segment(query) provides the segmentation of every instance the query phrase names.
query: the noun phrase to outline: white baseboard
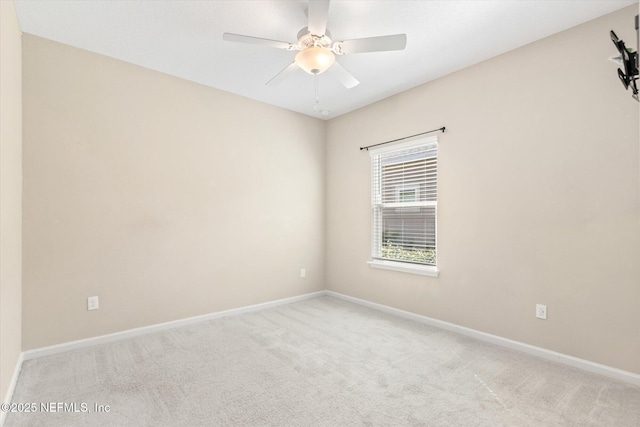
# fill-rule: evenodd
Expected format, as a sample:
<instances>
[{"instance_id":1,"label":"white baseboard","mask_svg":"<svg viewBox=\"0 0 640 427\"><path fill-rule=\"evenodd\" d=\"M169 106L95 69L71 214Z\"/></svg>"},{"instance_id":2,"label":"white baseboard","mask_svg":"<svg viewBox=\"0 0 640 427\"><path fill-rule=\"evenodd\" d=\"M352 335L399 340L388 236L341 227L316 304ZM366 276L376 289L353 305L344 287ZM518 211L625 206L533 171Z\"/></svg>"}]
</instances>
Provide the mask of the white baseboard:
<instances>
[{"instance_id":1,"label":"white baseboard","mask_svg":"<svg viewBox=\"0 0 640 427\"><path fill-rule=\"evenodd\" d=\"M21 352L16 362L16 365L4 400L3 403L7 404L11 403L19 375L21 371L24 358L24 352ZM4 425L5 419L7 412L3 411L0 411L0 427Z\"/></svg>"},{"instance_id":2,"label":"white baseboard","mask_svg":"<svg viewBox=\"0 0 640 427\"><path fill-rule=\"evenodd\" d=\"M137 328L100 336L29 350L24 352L24 360L30 360L54 354L105 343L112 342L156 332L209 320L262 310L278 306L321 296L326 294L326 291L318 291L311 293L282 299L238 308L191 317L143 327Z\"/></svg>"},{"instance_id":3,"label":"white baseboard","mask_svg":"<svg viewBox=\"0 0 640 427\"><path fill-rule=\"evenodd\" d=\"M349 296L332 291L326 291L326 295L378 310L384 312L463 335L482 341L508 348L558 363L601 375L635 385L640 386L640 375L608 366L545 349L461 326L409 312L384 305Z\"/></svg>"},{"instance_id":4,"label":"white baseboard","mask_svg":"<svg viewBox=\"0 0 640 427\"><path fill-rule=\"evenodd\" d=\"M209 320L245 313L255 312L274 307L326 295L347 301L418 322L511 349L576 368L640 386L640 375L560 353L483 332L376 303L338 293L333 291L324 290L307 294L229 310L207 314L119 332L26 351L21 354L8 394L9 399L12 395L23 361L104 343L112 342Z\"/></svg>"}]
</instances>

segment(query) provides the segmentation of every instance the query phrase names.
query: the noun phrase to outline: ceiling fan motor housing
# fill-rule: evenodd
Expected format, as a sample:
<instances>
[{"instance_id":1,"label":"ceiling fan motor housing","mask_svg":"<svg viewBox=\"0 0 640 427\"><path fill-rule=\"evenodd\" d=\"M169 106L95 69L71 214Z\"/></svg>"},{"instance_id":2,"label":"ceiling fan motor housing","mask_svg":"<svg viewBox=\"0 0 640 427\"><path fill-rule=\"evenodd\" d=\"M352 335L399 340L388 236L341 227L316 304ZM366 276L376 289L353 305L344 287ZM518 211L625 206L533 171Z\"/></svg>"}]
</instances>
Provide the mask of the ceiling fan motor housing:
<instances>
[{"instance_id":1,"label":"ceiling fan motor housing","mask_svg":"<svg viewBox=\"0 0 640 427\"><path fill-rule=\"evenodd\" d=\"M314 35L309 32L308 27L304 27L298 32L297 37L297 45L301 50L313 46L319 46L327 49L331 49L332 41L330 31L326 30L324 35Z\"/></svg>"}]
</instances>

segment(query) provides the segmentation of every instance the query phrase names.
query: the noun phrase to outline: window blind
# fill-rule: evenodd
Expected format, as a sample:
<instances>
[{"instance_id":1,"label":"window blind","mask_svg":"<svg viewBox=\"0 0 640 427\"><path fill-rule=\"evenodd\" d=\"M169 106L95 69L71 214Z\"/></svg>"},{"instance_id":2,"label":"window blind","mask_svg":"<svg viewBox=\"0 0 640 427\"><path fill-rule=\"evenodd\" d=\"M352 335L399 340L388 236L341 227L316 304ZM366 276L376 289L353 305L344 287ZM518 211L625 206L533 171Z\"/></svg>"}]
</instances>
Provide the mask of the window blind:
<instances>
[{"instance_id":1,"label":"window blind","mask_svg":"<svg viewBox=\"0 0 640 427\"><path fill-rule=\"evenodd\" d=\"M372 258L429 265L436 265L437 165L437 139L429 137L429 142L406 143L399 147L386 147L382 150L374 150L370 151L372 162Z\"/></svg>"}]
</instances>

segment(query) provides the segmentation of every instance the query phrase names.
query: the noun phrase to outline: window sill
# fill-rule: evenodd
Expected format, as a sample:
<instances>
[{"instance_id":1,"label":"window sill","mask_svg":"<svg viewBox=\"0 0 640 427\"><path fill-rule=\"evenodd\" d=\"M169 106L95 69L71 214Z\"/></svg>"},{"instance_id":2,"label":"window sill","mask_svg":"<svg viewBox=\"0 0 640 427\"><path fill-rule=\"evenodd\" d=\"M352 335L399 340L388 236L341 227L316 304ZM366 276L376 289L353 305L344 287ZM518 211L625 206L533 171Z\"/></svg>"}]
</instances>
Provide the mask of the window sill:
<instances>
[{"instance_id":1,"label":"window sill","mask_svg":"<svg viewBox=\"0 0 640 427\"><path fill-rule=\"evenodd\" d=\"M413 274L424 275L432 277L438 277L439 273L437 267L398 262L381 260L373 260L367 262L371 267L376 268L397 271L409 273Z\"/></svg>"}]
</instances>

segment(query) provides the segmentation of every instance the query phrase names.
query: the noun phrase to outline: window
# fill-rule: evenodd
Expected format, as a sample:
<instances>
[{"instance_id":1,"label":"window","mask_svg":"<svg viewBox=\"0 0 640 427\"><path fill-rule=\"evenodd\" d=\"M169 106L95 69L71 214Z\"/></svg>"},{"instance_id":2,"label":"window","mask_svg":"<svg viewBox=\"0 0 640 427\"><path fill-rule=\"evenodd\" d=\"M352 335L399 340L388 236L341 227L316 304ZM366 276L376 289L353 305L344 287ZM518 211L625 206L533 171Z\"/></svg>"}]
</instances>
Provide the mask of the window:
<instances>
[{"instance_id":1,"label":"window","mask_svg":"<svg viewBox=\"0 0 640 427\"><path fill-rule=\"evenodd\" d=\"M372 258L370 266L437 276L436 261L437 166L437 136L410 142L381 148L370 151L372 163Z\"/></svg>"}]
</instances>

